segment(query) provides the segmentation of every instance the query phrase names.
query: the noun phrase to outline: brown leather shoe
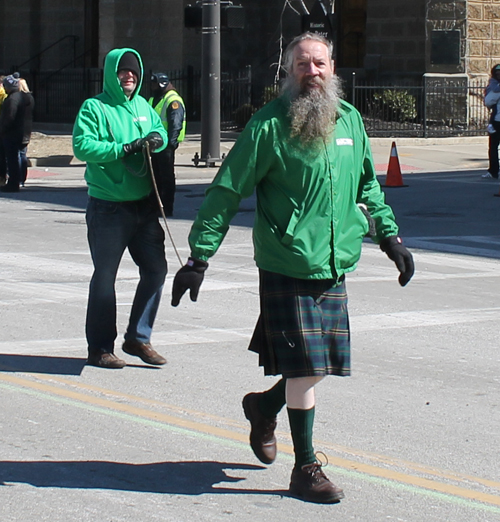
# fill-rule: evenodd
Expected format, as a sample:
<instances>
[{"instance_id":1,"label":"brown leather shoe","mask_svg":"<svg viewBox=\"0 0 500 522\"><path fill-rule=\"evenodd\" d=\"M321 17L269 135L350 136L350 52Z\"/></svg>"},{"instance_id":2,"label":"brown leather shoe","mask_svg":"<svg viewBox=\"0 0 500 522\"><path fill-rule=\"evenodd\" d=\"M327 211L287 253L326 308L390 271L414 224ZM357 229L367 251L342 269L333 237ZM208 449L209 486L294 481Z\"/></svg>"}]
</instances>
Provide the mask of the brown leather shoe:
<instances>
[{"instance_id":1,"label":"brown leather shoe","mask_svg":"<svg viewBox=\"0 0 500 522\"><path fill-rule=\"evenodd\" d=\"M155 351L149 343L143 343L139 341L135 340L126 340L122 346L122 350L126 353L130 355L136 356L140 358L145 362L149 364L156 365L162 365L166 364L167 360Z\"/></svg>"},{"instance_id":2,"label":"brown leather shoe","mask_svg":"<svg viewBox=\"0 0 500 522\"><path fill-rule=\"evenodd\" d=\"M344 496L343 490L332 483L326 476L322 470L320 463L316 462L311 464L303 466L299 469L293 468L289 490L290 495L305 501L310 502L326 504L339 502Z\"/></svg>"},{"instance_id":3,"label":"brown leather shoe","mask_svg":"<svg viewBox=\"0 0 500 522\"><path fill-rule=\"evenodd\" d=\"M250 444L255 455L259 460L265 464L270 464L274 462L277 452L277 442L274 432L277 425L276 415L274 418L266 418L260 411L258 405L258 398L261 393L249 393L243 399L242 404L246 418L250 421L251 426L250 439Z\"/></svg>"},{"instance_id":4,"label":"brown leather shoe","mask_svg":"<svg viewBox=\"0 0 500 522\"><path fill-rule=\"evenodd\" d=\"M118 369L122 368L126 366L126 362L118 357L112 353L99 353L97 354L89 355L87 361L87 365L90 365L103 368Z\"/></svg>"}]
</instances>

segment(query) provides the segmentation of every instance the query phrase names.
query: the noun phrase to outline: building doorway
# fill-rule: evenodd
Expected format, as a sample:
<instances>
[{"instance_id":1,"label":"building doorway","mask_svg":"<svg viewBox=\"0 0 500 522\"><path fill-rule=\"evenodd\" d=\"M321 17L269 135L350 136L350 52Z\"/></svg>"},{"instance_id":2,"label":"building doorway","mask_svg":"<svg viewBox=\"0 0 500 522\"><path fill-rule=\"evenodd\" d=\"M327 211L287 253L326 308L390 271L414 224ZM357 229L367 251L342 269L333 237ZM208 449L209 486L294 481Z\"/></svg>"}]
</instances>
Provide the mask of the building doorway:
<instances>
[{"instance_id":1,"label":"building doorway","mask_svg":"<svg viewBox=\"0 0 500 522\"><path fill-rule=\"evenodd\" d=\"M337 53L337 67L342 68L362 68L364 65L364 60L366 52L366 24L367 0L336 0L335 5L335 12L338 18Z\"/></svg>"}]
</instances>

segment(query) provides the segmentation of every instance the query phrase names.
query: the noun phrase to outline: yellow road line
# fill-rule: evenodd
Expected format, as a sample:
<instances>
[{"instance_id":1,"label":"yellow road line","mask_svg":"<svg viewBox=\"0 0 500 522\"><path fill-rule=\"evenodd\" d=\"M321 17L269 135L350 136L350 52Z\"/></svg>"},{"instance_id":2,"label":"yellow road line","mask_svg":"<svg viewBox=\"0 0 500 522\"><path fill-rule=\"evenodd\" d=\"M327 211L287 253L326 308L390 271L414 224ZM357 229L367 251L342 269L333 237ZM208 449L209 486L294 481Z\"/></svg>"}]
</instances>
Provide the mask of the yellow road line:
<instances>
[{"instance_id":1,"label":"yellow road line","mask_svg":"<svg viewBox=\"0 0 500 522\"><path fill-rule=\"evenodd\" d=\"M242 428L247 426L247 423L243 423L232 419L223 418L219 416L203 412L188 409L170 404L154 399L146 398L133 395L114 390L112 390L89 384L77 382L73 380L57 376L37 374L28 374L39 380L43 380L49 382L57 382L62 384L112 397L116 397L129 400L132 402L141 403L170 410L180 415L187 414L192 416L205 418L226 424Z\"/></svg>"},{"instance_id":2,"label":"yellow road line","mask_svg":"<svg viewBox=\"0 0 500 522\"><path fill-rule=\"evenodd\" d=\"M417 472L438 477L444 479L463 482L471 482L492 488L500 490L500 482L475 476L453 472L448 470L442 470L402 459L397 458L354 449L338 445L333 445L327 442L321 442L322 447L329 447L338 452L382 463L390 466L407 468Z\"/></svg>"},{"instance_id":3,"label":"yellow road line","mask_svg":"<svg viewBox=\"0 0 500 522\"><path fill-rule=\"evenodd\" d=\"M447 471L396 458L369 452L361 451L323 441L316 440L317 447L327 447L338 453L349 454L357 457L379 462L394 467L402 467L426 474L449 480L472 482L500 490L500 482L469 475ZM89 384L77 382L73 380L57 376L50 376L39 374L29 374L38 379L50 382L56 381L63 384L113 397L117 397L131 401L168 409L180 415L188 415L192 417L205 418L231 426L246 429L249 424L223 417L172 405L155 399L145 398ZM288 433L276 431L284 438L291 439Z\"/></svg>"},{"instance_id":4,"label":"yellow road line","mask_svg":"<svg viewBox=\"0 0 500 522\"><path fill-rule=\"evenodd\" d=\"M248 443L248 435L198 422L181 418L171 415L117 402L106 398L102 398L40 382L34 381L8 374L0 374L0 380L19 386L32 389L73 400L83 403L125 413L129 415L152 420L193 431L242 443ZM380 478L461 498L485 503L496 506L500 506L500 496L471 490L467 488L391 470L327 454L329 462L338 467ZM289 455L293 455L293 446L280 443L278 447L280 451ZM96 392L98 390L115 394L119 393L94 387ZM140 398L127 395L135 401ZM78 385L72 381L67 381L74 386ZM492 482L497 488L499 483ZM46 380L57 380L51 377Z\"/></svg>"},{"instance_id":5,"label":"yellow road line","mask_svg":"<svg viewBox=\"0 0 500 522\"><path fill-rule=\"evenodd\" d=\"M248 436L220 428L197 422L184 419L160 412L156 412L103 398L87 395L83 393L65 389L54 386L9 375L3 374L0 379L13 384L57 395L62 397L105 408L156 421L165 423L191 430L209 434L216 436L236 440L242 442L247 442Z\"/></svg>"}]
</instances>

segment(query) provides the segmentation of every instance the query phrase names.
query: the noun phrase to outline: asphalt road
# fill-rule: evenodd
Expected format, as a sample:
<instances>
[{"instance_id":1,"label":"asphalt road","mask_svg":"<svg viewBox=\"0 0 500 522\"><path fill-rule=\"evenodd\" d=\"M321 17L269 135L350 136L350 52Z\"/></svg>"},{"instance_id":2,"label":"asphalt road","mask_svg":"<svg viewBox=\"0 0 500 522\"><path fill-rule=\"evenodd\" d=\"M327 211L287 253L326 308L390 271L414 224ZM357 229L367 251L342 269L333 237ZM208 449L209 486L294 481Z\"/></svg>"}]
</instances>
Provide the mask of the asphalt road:
<instances>
[{"instance_id":1,"label":"asphalt road","mask_svg":"<svg viewBox=\"0 0 500 522\"><path fill-rule=\"evenodd\" d=\"M2 522L262 521L334 521L491 522L500 520L500 361L498 336L500 245L498 181L480 179L485 167L485 140L397 144L406 187L385 189L406 242L413 251L418 272L406 288L398 287L396 268L376 246L367 241L358 270L347 277L352 328L353 374L351 378L326 378L318 387L314 446L328 457L327 475L344 489L347 498L334 507L307 504L285 496L294 459L285 413L280 414L278 427L279 457L271 467L260 465L247 444L249 429L241 408L243 394L268 388L276 379L264 378L247 346L258 314L258 280L252 256L251 234L254 200L245 200L221 248L211 262L197 304L184 299L177 309L168 305L172 278L179 264L171 245L166 242L170 271L152 342L169 361L165 368L152 368L127 355L122 356L131 364L122 370L104 370L85 366L84 322L88 284L92 269L86 241L84 214L86 197L82 166L32 168L26 188L16 195L0 195L0 391L0 518ZM197 137L192 137L178 157L176 211L168 226L182 259L188 257L187 232L215 169L194 168L191 159ZM123 335L137 280L136 268L127 254L117 280L119 336ZM388 141L374 141L374 155L382 184L390 150Z\"/></svg>"}]
</instances>

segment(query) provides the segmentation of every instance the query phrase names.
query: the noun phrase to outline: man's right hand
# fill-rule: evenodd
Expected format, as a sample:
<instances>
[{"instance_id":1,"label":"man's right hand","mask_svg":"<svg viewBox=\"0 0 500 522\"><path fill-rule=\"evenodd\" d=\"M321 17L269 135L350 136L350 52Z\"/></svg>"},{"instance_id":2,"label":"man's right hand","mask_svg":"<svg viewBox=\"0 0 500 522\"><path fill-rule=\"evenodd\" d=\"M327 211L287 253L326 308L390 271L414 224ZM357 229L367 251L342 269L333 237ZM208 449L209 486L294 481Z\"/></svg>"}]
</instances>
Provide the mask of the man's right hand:
<instances>
[{"instance_id":1,"label":"man's right hand","mask_svg":"<svg viewBox=\"0 0 500 522\"><path fill-rule=\"evenodd\" d=\"M123 150L125 154L125 156L128 156L132 154L139 153L142 151L143 146L145 142L145 138L139 138L128 144L123 144Z\"/></svg>"},{"instance_id":2,"label":"man's right hand","mask_svg":"<svg viewBox=\"0 0 500 522\"><path fill-rule=\"evenodd\" d=\"M188 289L190 290L190 297L191 301L195 302L198 296L199 290L204 278L204 273L208 267L208 263L207 262L190 257L186 265L181 268L177 273L174 279L172 293L171 305L175 307L179 304L181 298Z\"/></svg>"}]
</instances>

